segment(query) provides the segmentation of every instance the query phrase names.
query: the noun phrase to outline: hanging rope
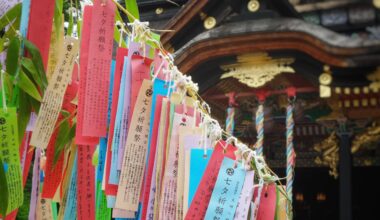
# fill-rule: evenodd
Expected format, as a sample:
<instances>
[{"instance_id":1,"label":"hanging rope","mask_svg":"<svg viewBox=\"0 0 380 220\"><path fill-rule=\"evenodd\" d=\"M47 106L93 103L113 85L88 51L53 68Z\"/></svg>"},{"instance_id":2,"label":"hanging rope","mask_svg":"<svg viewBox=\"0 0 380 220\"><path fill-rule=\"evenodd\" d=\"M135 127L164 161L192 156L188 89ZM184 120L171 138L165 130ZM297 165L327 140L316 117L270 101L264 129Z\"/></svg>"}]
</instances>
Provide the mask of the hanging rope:
<instances>
[{"instance_id":1,"label":"hanging rope","mask_svg":"<svg viewBox=\"0 0 380 220\"><path fill-rule=\"evenodd\" d=\"M226 132L230 133L228 134L233 134L234 129L235 125L234 116L235 118L235 108L233 107L228 107L227 110L226 127Z\"/></svg>"},{"instance_id":2,"label":"hanging rope","mask_svg":"<svg viewBox=\"0 0 380 220\"><path fill-rule=\"evenodd\" d=\"M286 185L286 190L290 204L291 206L292 202L292 196L294 176L295 158L295 153L293 145L293 132L294 128L293 109L293 102L289 100L289 104L287 108L286 123L286 158L287 162L286 175L287 184Z\"/></svg>"},{"instance_id":3,"label":"hanging rope","mask_svg":"<svg viewBox=\"0 0 380 220\"><path fill-rule=\"evenodd\" d=\"M263 105L264 104L260 103L256 112L256 123L257 139L256 146L257 150L256 151L258 156L263 156L263 152L264 136L264 114Z\"/></svg>"}]
</instances>

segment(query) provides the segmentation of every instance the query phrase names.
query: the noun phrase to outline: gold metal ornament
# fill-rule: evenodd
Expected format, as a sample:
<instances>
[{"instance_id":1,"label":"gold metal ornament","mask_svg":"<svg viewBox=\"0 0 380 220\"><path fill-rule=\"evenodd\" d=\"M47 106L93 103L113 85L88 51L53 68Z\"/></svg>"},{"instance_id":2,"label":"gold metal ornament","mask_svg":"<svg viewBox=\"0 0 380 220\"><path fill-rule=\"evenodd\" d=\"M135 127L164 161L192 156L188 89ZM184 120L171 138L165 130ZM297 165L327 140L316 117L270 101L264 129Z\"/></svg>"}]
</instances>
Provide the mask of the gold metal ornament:
<instances>
[{"instance_id":1,"label":"gold metal ornament","mask_svg":"<svg viewBox=\"0 0 380 220\"><path fill-rule=\"evenodd\" d=\"M352 143L352 145L351 152L354 153L358 152L360 149L364 147L369 145L378 143L380 140L380 126L375 123L373 123L371 127L367 128L364 132L356 136L355 137Z\"/></svg>"},{"instance_id":2,"label":"gold metal ornament","mask_svg":"<svg viewBox=\"0 0 380 220\"><path fill-rule=\"evenodd\" d=\"M216 20L215 18L210 16L211 17L207 17L204 21L204 27L207 29L211 29L215 27L216 25Z\"/></svg>"},{"instance_id":3,"label":"gold metal ornament","mask_svg":"<svg viewBox=\"0 0 380 220\"><path fill-rule=\"evenodd\" d=\"M160 7L156 9L155 12L158 16L159 15L163 13L164 9L161 7Z\"/></svg>"},{"instance_id":4,"label":"gold metal ornament","mask_svg":"<svg viewBox=\"0 0 380 220\"><path fill-rule=\"evenodd\" d=\"M373 4L376 8L380 9L380 0L373 0Z\"/></svg>"},{"instance_id":5,"label":"gold metal ornament","mask_svg":"<svg viewBox=\"0 0 380 220\"><path fill-rule=\"evenodd\" d=\"M338 172L339 152L338 139L335 131L331 133L331 135L320 143L314 145L314 150L322 154L315 159L315 163L319 165L324 165L330 167L329 174L332 176L336 179L338 176Z\"/></svg>"},{"instance_id":6,"label":"gold metal ornament","mask_svg":"<svg viewBox=\"0 0 380 220\"><path fill-rule=\"evenodd\" d=\"M373 73L367 76L367 79L371 81L370 85L369 86L370 89L374 92L378 92L380 89L380 67L378 67Z\"/></svg>"},{"instance_id":7,"label":"gold metal ornament","mask_svg":"<svg viewBox=\"0 0 380 220\"><path fill-rule=\"evenodd\" d=\"M282 73L295 73L294 69L289 65L294 62L294 58L284 58L274 59L270 57L267 53L254 53L242 55L237 57L237 63L228 65L220 66L226 72L221 77L221 79L232 77L238 79L242 83L250 87L257 88L263 86L268 82L272 80L276 76Z\"/></svg>"},{"instance_id":8,"label":"gold metal ornament","mask_svg":"<svg viewBox=\"0 0 380 220\"><path fill-rule=\"evenodd\" d=\"M324 68L324 72L320 75L319 79L320 87L320 97L322 98L326 98L331 97L332 91L330 84L332 83L333 79L331 74L330 67L327 65L325 65Z\"/></svg>"},{"instance_id":9,"label":"gold metal ornament","mask_svg":"<svg viewBox=\"0 0 380 220\"><path fill-rule=\"evenodd\" d=\"M331 87L324 85L320 85L320 97L322 98L326 98L331 97Z\"/></svg>"},{"instance_id":10,"label":"gold metal ornament","mask_svg":"<svg viewBox=\"0 0 380 220\"><path fill-rule=\"evenodd\" d=\"M319 78L319 82L324 85L330 85L332 81L332 77L331 74L326 73L322 73L324 74L321 74Z\"/></svg>"},{"instance_id":11,"label":"gold metal ornament","mask_svg":"<svg viewBox=\"0 0 380 220\"><path fill-rule=\"evenodd\" d=\"M247 7L250 12L255 12L259 10L260 6L260 4L258 0L250 0L248 3Z\"/></svg>"}]
</instances>

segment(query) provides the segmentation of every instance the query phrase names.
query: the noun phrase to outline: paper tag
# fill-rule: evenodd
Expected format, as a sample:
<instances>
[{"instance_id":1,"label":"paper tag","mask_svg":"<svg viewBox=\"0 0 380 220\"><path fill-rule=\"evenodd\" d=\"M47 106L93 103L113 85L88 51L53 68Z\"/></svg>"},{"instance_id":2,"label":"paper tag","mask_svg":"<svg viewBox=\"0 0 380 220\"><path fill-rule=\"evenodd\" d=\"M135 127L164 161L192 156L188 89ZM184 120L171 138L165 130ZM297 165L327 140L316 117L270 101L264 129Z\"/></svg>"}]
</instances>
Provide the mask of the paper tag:
<instances>
[{"instance_id":1,"label":"paper tag","mask_svg":"<svg viewBox=\"0 0 380 220\"><path fill-rule=\"evenodd\" d=\"M68 187L66 204L64 214L64 218L62 219L67 220L76 219L77 215L77 187L78 181L77 183L78 167L78 154L77 152L72 156L76 157L74 159L73 166L70 178L70 182Z\"/></svg>"},{"instance_id":2,"label":"paper tag","mask_svg":"<svg viewBox=\"0 0 380 220\"><path fill-rule=\"evenodd\" d=\"M0 4L0 17L1 17L9 10L15 5L20 2L22 1L20 0L9 0L5 1L1 1Z\"/></svg>"},{"instance_id":3,"label":"paper tag","mask_svg":"<svg viewBox=\"0 0 380 220\"><path fill-rule=\"evenodd\" d=\"M147 210L149 201L149 195L151 191L151 187L153 172L154 163L156 154L156 150L158 135L158 129L159 125L162 106L162 100L165 95L167 95L169 86L171 86L164 81L159 79L154 80L153 89L152 106L151 115L151 121L150 128L148 145L147 166L147 170L145 176L144 192L143 196L142 215L142 219L146 219Z\"/></svg>"},{"instance_id":4,"label":"paper tag","mask_svg":"<svg viewBox=\"0 0 380 220\"><path fill-rule=\"evenodd\" d=\"M30 10L29 24L28 31L28 40L35 44L39 50L41 54L43 63L46 71L48 59L49 49L50 45L50 41L52 30L55 1L47 0L41 0L37 1L31 1Z\"/></svg>"},{"instance_id":5,"label":"paper tag","mask_svg":"<svg viewBox=\"0 0 380 220\"><path fill-rule=\"evenodd\" d=\"M112 218L132 219L135 219L135 212L131 211L128 211L120 209L113 209L112 214Z\"/></svg>"},{"instance_id":6,"label":"paper tag","mask_svg":"<svg viewBox=\"0 0 380 220\"><path fill-rule=\"evenodd\" d=\"M111 164L109 182L111 184L117 185L119 182L119 177L120 173L119 173L117 168L118 164L118 158L123 156L123 151L119 151L120 148L125 148L120 146L121 140L121 133L127 132L127 130L122 131L123 124L122 117L123 119L124 101L130 102L125 100L124 96L129 96L130 92L128 90L126 94L127 87L130 88L130 76L126 74L131 72L126 70L129 68L128 57L124 57L124 64L122 76L120 85L119 94L119 98L117 102L118 103L117 107L117 111L114 124L115 124L113 135L112 144L112 151ZM130 105L127 102L126 105Z\"/></svg>"},{"instance_id":7,"label":"paper tag","mask_svg":"<svg viewBox=\"0 0 380 220\"><path fill-rule=\"evenodd\" d=\"M77 200L78 204L77 209L77 219L80 220L85 219L94 220L95 218L95 169L92 164L92 157L95 150L95 146L85 145L87 146L78 146L78 163L77 170L78 168L77 175Z\"/></svg>"},{"instance_id":8,"label":"paper tag","mask_svg":"<svg viewBox=\"0 0 380 220\"><path fill-rule=\"evenodd\" d=\"M254 171L247 171L242 191L241 192L237 208L235 213L234 220L246 220L248 217L248 213L251 201L252 201L253 194L254 188Z\"/></svg>"},{"instance_id":9,"label":"paper tag","mask_svg":"<svg viewBox=\"0 0 380 220\"><path fill-rule=\"evenodd\" d=\"M101 183L98 182L97 188L96 203L96 219L105 220L111 219L111 209L107 207L107 201L106 196L104 192L101 188Z\"/></svg>"},{"instance_id":10,"label":"paper tag","mask_svg":"<svg viewBox=\"0 0 380 220\"><path fill-rule=\"evenodd\" d=\"M8 187L8 198L9 198L7 211L6 213L8 214L15 209L21 206L23 202L22 172L21 171L19 151L18 136L17 118L16 109L8 107L6 112L0 107L0 150L1 156L3 163L7 168L5 174Z\"/></svg>"},{"instance_id":11,"label":"paper tag","mask_svg":"<svg viewBox=\"0 0 380 220\"><path fill-rule=\"evenodd\" d=\"M105 4L100 1L95 1L92 15L90 36L89 49L88 65L86 79L86 86L83 125L83 136L100 137L105 137L107 132L107 109L108 97L104 94L109 94L110 74L110 69L112 57L114 27L115 5L111 0L106 0Z\"/></svg>"},{"instance_id":12,"label":"paper tag","mask_svg":"<svg viewBox=\"0 0 380 220\"><path fill-rule=\"evenodd\" d=\"M157 147L156 146L155 169L154 167L155 172L152 178L152 184L151 188L155 187L155 190L150 193L149 201L149 206L147 212L147 218L150 220L158 218L159 212L159 208L160 194L162 186L162 177L164 169L164 165L163 161L166 143L167 143L167 136L168 132L169 124L170 104L168 98L163 98L160 119L158 134Z\"/></svg>"},{"instance_id":13,"label":"paper tag","mask_svg":"<svg viewBox=\"0 0 380 220\"><path fill-rule=\"evenodd\" d=\"M219 219L217 218L231 219L234 217L239 198L241 193L244 182L246 171L240 166L234 167L236 161L225 157L220 168L217 180L206 212L205 219Z\"/></svg>"},{"instance_id":14,"label":"paper tag","mask_svg":"<svg viewBox=\"0 0 380 220\"><path fill-rule=\"evenodd\" d=\"M194 111L189 106L186 114L182 104L176 107L172 127L171 137L168 152L168 158L166 164L164 173L163 188L161 193L160 210L161 210L159 219L174 219L176 216L176 212L172 212L172 210L176 210L177 206L177 187L178 163L179 141L179 131L180 127L188 127L190 128L195 125L193 123Z\"/></svg>"},{"instance_id":15,"label":"paper tag","mask_svg":"<svg viewBox=\"0 0 380 220\"><path fill-rule=\"evenodd\" d=\"M39 220L49 220L53 219L53 213L51 204L51 200L49 199L45 199L41 197L41 194L39 194L38 201L36 209L36 219Z\"/></svg>"},{"instance_id":16,"label":"paper tag","mask_svg":"<svg viewBox=\"0 0 380 220\"><path fill-rule=\"evenodd\" d=\"M65 156L65 163L67 160L67 165L65 170L64 173L64 178L61 185L62 187L62 198L60 203L59 212L57 218L59 219L63 219L65 213L66 207L70 205L68 202L68 197L70 185L71 184L72 174L76 168L76 147L74 143L72 143L70 152L67 152ZM76 174L73 176L76 177ZM76 181L76 179L73 180Z\"/></svg>"},{"instance_id":17,"label":"paper tag","mask_svg":"<svg viewBox=\"0 0 380 220\"><path fill-rule=\"evenodd\" d=\"M119 153L117 158L115 158L115 162L117 166L117 170L119 174L122 166L122 159L124 152L128 130L132 113L133 108L135 103L131 103L131 92L134 91L138 92L141 86L143 79L148 79L150 75L144 74L140 78L131 77L137 72L133 72L132 63L132 55L139 52L139 43L130 42L128 50L128 58L124 59L125 73L125 84L123 90L119 92L123 95L123 99L117 104L121 106L120 112L116 113L119 115L120 113L120 132L117 136L119 140L116 142L119 149Z\"/></svg>"},{"instance_id":18,"label":"paper tag","mask_svg":"<svg viewBox=\"0 0 380 220\"><path fill-rule=\"evenodd\" d=\"M33 129L34 129L37 118L37 115L33 112L31 112L30 118L28 123L27 126L26 131L33 131Z\"/></svg>"},{"instance_id":19,"label":"paper tag","mask_svg":"<svg viewBox=\"0 0 380 220\"><path fill-rule=\"evenodd\" d=\"M28 147L29 147L30 132L25 132L24 136L22 140L22 142L19 149L20 158L21 170L23 171L25 167L27 156Z\"/></svg>"},{"instance_id":20,"label":"paper tag","mask_svg":"<svg viewBox=\"0 0 380 220\"><path fill-rule=\"evenodd\" d=\"M70 82L73 69L74 62L78 52L78 42L75 38L67 37L65 40L64 48L65 48L63 55L61 57L50 82L45 92L31 140L30 144L39 148L46 149L52 134L62 106L65 93L67 87L69 82Z\"/></svg>"},{"instance_id":21,"label":"paper tag","mask_svg":"<svg viewBox=\"0 0 380 220\"><path fill-rule=\"evenodd\" d=\"M275 216L276 204L276 185L274 184L269 184L271 185L266 185L264 186L262 191L258 210L257 217L258 220L273 220Z\"/></svg>"},{"instance_id":22,"label":"paper tag","mask_svg":"<svg viewBox=\"0 0 380 220\"><path fill-rule=\"evenodd\" d=\"M146 159L149 129L152 93L152 83L148 80L144 80L140 90L134 110L128 135L126 146L126 148L123 159L123 168L121 173L119 187L118 189L115 207L131 211L137 211L139 200L142 182L144 175L145 163Z\"/></svg>"},{"instance_id":23,"label":"paper tag","mask_svg":"<svg viewBox=\"0 0 380 220\"><path fill-rule=\"evenodd\" d=\"M27 37L27 33L29 20L30 10L31 0L23 0L22 3L21 21L20 22L20 32L21 36L25 38Z\"/></svg>"},{"instance_id":24,"label":"paper tag","mask_svg":"<svg viewBox=\"0 0 380 220\"><path fill-rule=\"evenodd\" d=\"M33 170L32 184L31 195L29 213L28 219L31 220L35 220L36 216L36 206L38 201L39 187L39 178L40 166L39 168L40 162L40 149L36 149L35 153L35 157L34 161Z\"/></svg>"},{"instance_id":25,"label":"paper tag","mask_svg":"<svg viewBox=\"0 0 380 220\"><path fill-rule=\"evenodd\" d=\"M76 133L75 137L75 141L77 145L95 145L98 143L99 139L95 137L89 137L83 135L83 125L86 91L87 74L88 68L89 46L92 17L93 6L85 6L84 8L83 23L83 27L81 35L81 42L80 55L79 62L80 60L79 82L78 101L77 120Z\"/></svg>"},{"instance_id":26,"label":"paper tag","mask_svg":"<svg viewBox=\"0 0 380 220\"><path fill-rule=\"evenodd\" d=\"M121 80L123 70L124 62L124 57L128 55L128 50L123 48L118 48L117 52L115 68L115 73L114 80L112 101L109 130L107 142L107 148L106 163L104 178L105 191L106 195L116 195L117 191L117 185L113 185L109 184L110 173L111 167L112 145L114 133L116 114L117 114L117 110Z\"/></svg>"},{"instance_id":27,"label":"paper tag","mask_svg":"<svg viewBox=\"0 0 380 220\"><path fill-rule=\"evenodd\" d=\"M176 219L183 219L184 207L183 205L185 180L185 161L186 151L188 151L192 148L200 148L202 140L202 129L198 128L194 128L190 129L181 127L179 130L179 138L178 167L177 190L177 202L176 215ZM192 138L184 138L189 136Z\"/></svg>"},{"instance_id":28,"label":"paper tag","mask_svg":"<svg viewBox=\"0 0 380 220\"><path fill-rule=\"evenodd\" d=\"M44 185L42 189L42 193L41 198L48 198L52 199L57 189L60 184L62 177L64 157L64 153L62 151L58 158L58 159L54 165L53 166L54 161L55 149L55 144L57 137L58 131L57 131L53 133L46 151L46 167L45 172Z\"/></svg>"},{"instance_id":29,"label":"paper tag","mask_svg":"<svg viewBox=\"0 0 380 220\"><path fill-rule=\"evenodd\" d=\"M284 187L280 186L276 186L276 198L277 196L276 205L276 209L275 220L287 220L287 199L283 193L282 193L283 192L285 192L285 187ZM279 189L282 187L283 189L282 191Z\"/></svg>"},{"instance_id":30,"label":"paper tag","mask_svg":"<svg viewBox=\"0 0 380 220\"><path fill-rule=\"evenodd\" d=\"M64 29L63 25L61 25L61 29L57 30L55 25L53 25L52 28L52 32L48 57L48 62L47 66L46 75L49 82L55 70L56 65L63 50L64 40Z\"/></svg>"},{"instance_id":31,"label":"paper tag","mask_svg":"<svg viewBox=\"0 0 380 220\"><path fill-rule=\"evenodd\" d=\"M224 158L227 157L231 159L235 160L235 154L236 148L231 145L228 145L224 142L220 140L215 147L213 153L200 183L185 218L186 220L195 219L200 219L204 218L215 184L220 167ZM227 145L226 149L224 153L224 146Z\"/></svg>"}]
</instances>

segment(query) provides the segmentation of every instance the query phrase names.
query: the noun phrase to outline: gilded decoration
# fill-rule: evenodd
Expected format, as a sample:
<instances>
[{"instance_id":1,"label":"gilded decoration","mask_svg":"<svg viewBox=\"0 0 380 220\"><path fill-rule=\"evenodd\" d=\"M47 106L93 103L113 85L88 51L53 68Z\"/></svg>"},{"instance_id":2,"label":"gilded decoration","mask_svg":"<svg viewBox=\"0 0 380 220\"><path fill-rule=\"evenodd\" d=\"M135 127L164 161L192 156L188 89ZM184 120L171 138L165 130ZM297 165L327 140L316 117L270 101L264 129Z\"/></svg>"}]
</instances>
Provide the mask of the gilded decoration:
<instances>
[{"instance_id":1,"label":"gilded decoration","mask_svg":"<svg viewBox=\"0 0 380 220\"><path fill-rule=\"evenodd\" d=\"M314 150L322 154L315 159L315 163L319 165L324 165L330 167L329 174L335 178L339 177L338 176L338 168L337 168L339 160L339 152L338 139L335 131L331 133L331 135L320 143L314 145Z\"/></svg>"},{"instance_id":2,"label":"gilded decoration","mask_svg":"<svg viewBox=\"0 0 380 220\"><path fill-rule=\"evenodd\" d=\"M221 79L232 77L238 79L242 83L247 85L250 87L257 88L263 86L268 82L272 80L276 76L282 73L295 73L294 69L289 65L294 62L294 58L284 58L274 59L270 57L267 53L255 53L253 54L248 54L242 55L237 57L237 63L234 64L221 66L221 67L225 72L221 77Z\"/></svg>"}]
</instances>

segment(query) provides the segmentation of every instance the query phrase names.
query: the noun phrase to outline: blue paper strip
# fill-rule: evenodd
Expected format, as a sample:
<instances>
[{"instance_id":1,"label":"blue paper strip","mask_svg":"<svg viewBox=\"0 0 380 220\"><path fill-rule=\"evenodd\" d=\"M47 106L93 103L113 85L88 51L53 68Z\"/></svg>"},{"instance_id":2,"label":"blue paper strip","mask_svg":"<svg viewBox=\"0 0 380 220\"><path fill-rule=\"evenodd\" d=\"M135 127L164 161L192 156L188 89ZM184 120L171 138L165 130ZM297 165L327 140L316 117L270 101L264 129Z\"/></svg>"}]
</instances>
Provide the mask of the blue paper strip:
<instances>
[{"instance_id":1,"label":"blue paper strip","mask_svg":"<svg viewBox=\"0 0 380 220\"><path fill-rule=\"evenodd\" d=\"M190 205L199 185L202 178L206 169L208 163L211 157L213 149L207 149L207 157L204 157L204 149L191 149L190 152L190 164L189 191L188 206L191 206Z\"/></svg>"},{"instance_id":2,"label":"blue paper strip","mask_svg":"<svg viewBox=\"0 0 380 220\"><path fill-rule=\"evenodd\" d=\"M205 216L205 220L224 219L233 219L239 199L244 182L245 178L246 172L241 166L234 167L235 161L226 157L225 157L222 163L221 167L219 171L218 176Z\"/></svg>"}]
</instances>

